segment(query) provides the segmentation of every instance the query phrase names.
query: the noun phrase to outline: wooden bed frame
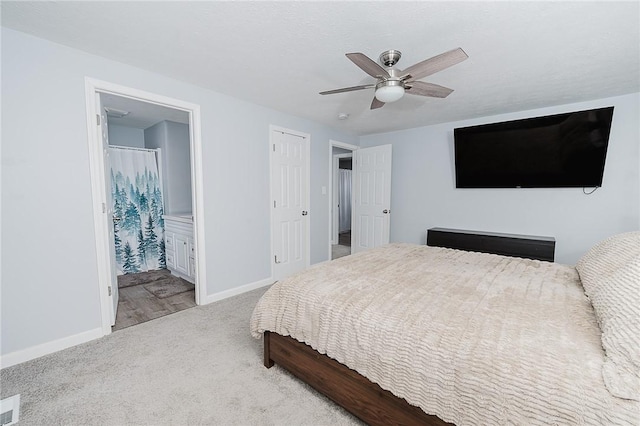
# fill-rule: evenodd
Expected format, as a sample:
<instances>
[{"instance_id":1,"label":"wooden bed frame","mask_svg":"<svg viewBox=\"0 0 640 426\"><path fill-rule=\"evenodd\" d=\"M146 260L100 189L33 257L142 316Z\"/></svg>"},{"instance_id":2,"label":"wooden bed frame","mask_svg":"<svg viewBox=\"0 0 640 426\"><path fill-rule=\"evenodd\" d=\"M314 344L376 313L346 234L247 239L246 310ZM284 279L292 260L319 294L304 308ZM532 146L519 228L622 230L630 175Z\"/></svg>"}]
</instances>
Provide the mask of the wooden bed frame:
<instances>
[{"instance_id":1,"label":"wooden bed frame","mask_svg":"<svg viewBox=\"0 0 640 426\"><path fill-rule=\"evenodd\" d=\"M407 401L392 394L353 370L331 358L316 351L311 347L292 338L267 331L264 334L264 364L268 369L276 363L370 425L421 425L438 426L450 424L435 416L429 415L417 407L410 405Z\"/></svg>"},{"instance_id":2,"label":"wooden bed frame","mask_svg":"<svg viewBox=\"0 0 640 426\"><path fill-rule=\"evenodd\" d=\"M438 426L450 424L433 415L429 415L417 407L385 390L358 373L335 360L292 338L265 330L264 335L264 364L268 369L276 363L362 420L371 425L421 425ZM428 231L428 245L454 248L545 260L553 260L555 240L551 238L501 234L490 235L498 238L485 238L488 234L471 231L463 231L434 228ZM536 246L541 240L545 251L541 256L539 247L530 248L532 242ZM463 247L458 247L461 233L465 234ZM552 240L553 246L548 246Z\"/></svg>"}]
</instances>

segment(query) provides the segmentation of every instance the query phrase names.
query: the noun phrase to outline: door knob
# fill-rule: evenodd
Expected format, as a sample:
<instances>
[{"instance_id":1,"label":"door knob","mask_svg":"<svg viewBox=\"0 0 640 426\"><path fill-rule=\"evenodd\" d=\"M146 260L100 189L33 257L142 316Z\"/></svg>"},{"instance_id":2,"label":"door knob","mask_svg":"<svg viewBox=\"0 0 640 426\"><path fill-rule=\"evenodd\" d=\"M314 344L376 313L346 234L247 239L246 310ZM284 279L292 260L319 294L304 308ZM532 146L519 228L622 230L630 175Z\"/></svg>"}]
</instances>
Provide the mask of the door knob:
<instances>
[{"instance_id":1,"label":"door knob","mask_svg":"<svg viewBox=\"0 0 640 426\"><path fill-rule=\"evenodd\" d=\"M391 212L389 211L391 210L385 209L383 210L383 214L387 214Z\"/></svg>"},{"instance_id":2,"label":"door knob","mask_svg":"<svg viewBox=\"0 0 640 426\"><path fill-rule=\"evenodd\" d=\"M302 211L302 215L304 216L308 215L308 211Z\"/></svg>"}]
</instances>

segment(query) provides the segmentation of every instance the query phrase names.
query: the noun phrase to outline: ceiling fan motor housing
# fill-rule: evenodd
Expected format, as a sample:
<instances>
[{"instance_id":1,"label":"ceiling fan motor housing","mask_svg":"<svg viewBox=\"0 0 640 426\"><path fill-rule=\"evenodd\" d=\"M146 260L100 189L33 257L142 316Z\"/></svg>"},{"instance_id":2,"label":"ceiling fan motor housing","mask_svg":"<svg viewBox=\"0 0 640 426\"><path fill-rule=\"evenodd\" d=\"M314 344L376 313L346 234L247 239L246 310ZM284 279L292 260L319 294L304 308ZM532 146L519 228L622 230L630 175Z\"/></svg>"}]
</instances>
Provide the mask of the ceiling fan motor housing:
<instances>
[{"instance_id":1,"label":"ceiling fan motor housing","mask_svg":"<svg viewBox=\"0 0 640 426\"><path fill-rule=\"evenodd\" d=\"M382 64L387 67L392 67L398 62L401 57L401 52L397 50L388 50L379 55L379 59L381 63Z\"/></svg>"}]
</instances>

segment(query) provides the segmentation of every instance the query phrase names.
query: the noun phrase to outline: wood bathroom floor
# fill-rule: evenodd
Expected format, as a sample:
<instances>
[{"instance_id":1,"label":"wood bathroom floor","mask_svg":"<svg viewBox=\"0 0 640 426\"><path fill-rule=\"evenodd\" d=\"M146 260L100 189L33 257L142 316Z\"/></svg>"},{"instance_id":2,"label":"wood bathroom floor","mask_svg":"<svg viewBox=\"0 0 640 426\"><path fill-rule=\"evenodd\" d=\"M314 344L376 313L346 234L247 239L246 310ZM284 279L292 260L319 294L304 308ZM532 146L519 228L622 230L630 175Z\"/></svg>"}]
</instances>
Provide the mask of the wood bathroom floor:
<instances>
[{"instance_id":1,"label":"wood bathroom floor","mask_svg":"<svg viewBox=\"0 0 640 426\"><path fill-rule=\"evenodd\" d=\"M118 277L119 299L115 325L112 328L112 332L138 324L196 306L195 299L195 286L177 277L173 276L166 270L152 271L126 275ZM192 286L191 290L185 291L166 297L159 297L145 289L145 285L167 282L176 283L175 279L180 281L176 284L184 285L186 289Z\"/></svg>"}]
</instances>

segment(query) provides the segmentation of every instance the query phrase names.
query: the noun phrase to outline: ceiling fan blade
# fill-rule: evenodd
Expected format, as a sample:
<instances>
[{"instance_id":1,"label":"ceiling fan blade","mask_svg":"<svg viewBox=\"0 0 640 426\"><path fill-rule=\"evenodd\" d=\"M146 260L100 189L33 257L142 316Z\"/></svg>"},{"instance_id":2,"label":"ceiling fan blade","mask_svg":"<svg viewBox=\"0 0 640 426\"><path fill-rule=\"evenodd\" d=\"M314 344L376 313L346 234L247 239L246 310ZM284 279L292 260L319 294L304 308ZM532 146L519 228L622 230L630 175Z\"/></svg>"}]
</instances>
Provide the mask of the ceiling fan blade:
<instances>
[{"instance_id":1,"label":"ceiling fan blade","mask_svg":"<svg viewBox=\"0 0 640 426\"><path fill-rule=\"evenodd\" d=\"M380 108L384 106L385 104L385 103L380 101L374 96L372 103L370 108L371 110Z\"/></svg>"},{"instance_id":2,"label":"ceiling fan blade","mask_svg":"<svg viewBox=\"0 0 640 426\"><path fill-rule=\"evenodd\" d=\"M401 79L406 79L407 82L414 81L433 74L459 63L468 58L468 56L460 47L425 60L415 64L406 69L401 72Z\"/></svg>"},{"instance_id":3,"label":"ceiling fan blade","mask_svg":"<svg viewBox=\"0 0 640 426\"><path fill-rule=\"evenodd\" d=\"M390 77L389 73L381 66L377 63L365 55L361 53L347 53L346 56L355 64L369 75L377 78L382 77Z\"/></svg>"},{"instance_id":4,"label":"ceiling fan blade","mask_svg":"<svg viewBox=\"0 0 640 426\"><path fill-rule=\"evenodd\" d=\"M445 98L455 90L435 84L419 81L415 81L407 84L406 93L408 94L441 98Z\"/></svg>"},{"instance_id":5,"label":"ceiling fan blade","mask_svg":"<svg viewBox=\"0 0 640 426\"><path fill-rule=\"evenodd\" d=\"M368 85L363 85L344 88L325 91L318 93L321 95L326 95L340 93L353 91L371 88L376 87L373 83Z\"/></svg>"}]
</instances>

